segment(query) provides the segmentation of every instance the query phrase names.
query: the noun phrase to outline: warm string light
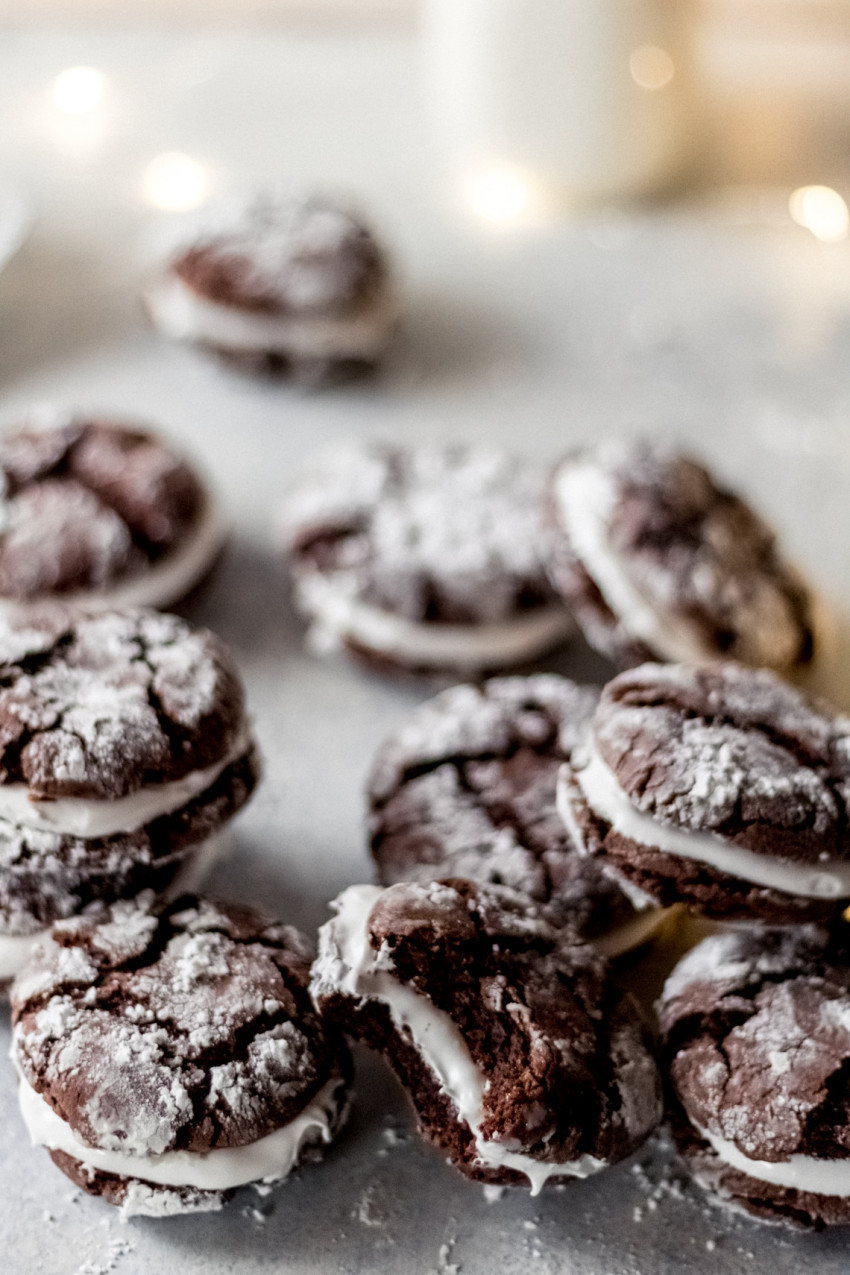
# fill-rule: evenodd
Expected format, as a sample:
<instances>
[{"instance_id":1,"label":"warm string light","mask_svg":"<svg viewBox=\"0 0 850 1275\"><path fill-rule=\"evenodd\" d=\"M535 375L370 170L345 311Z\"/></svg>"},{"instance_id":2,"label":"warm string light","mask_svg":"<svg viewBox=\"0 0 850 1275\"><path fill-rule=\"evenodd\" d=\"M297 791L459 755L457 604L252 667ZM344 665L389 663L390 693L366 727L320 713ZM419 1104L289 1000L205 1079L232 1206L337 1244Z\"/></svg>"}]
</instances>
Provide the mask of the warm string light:
<instances>
[{"instance_id":1,"label":"warm string light","mask_svg":"<svg viewBox=\"0 0 850 1275\"><path fill-rule=\"evenodd\" d=\"M466 183L465 194L468 205L478 216L490 222L505 223L516 222L531 212L535 194L533 184L522 172L508 168L500 168L482 172L470 178Z\"/></svg>"},{"instance_id":2,"label":"warm string light","mask_svg":"<svg viewBox=\"0 0 850 1275\"><path fill-rule=\"evenodd\" d=\"M672 58L666 50L658 46L647 44L635 48L630 55L629 67L632 78L639 87L649 91L657 91L666 87L674 77L675 69Z\"/></svg>"},{"instance_id":3,"label":"warm string light","mask_svg":"<svg viewBox=\"0 0 850 1275\"><path fill-rule=\"evenodd\" d=\"M210 188L210 175L204 165L187 155L179 152L167 152L157 156L148 164L143 176L143 191L147 202L159 209L169 211L188 211L201 205L208 196Z\"/></svg>"},{"instance_id":4,"label":"warm string light","mask_svg":"<svg viewBox=\"0 0 850 1275\"><path fill-rule=\"evenodd\" d=\"M850 215L846 202L838 192L827 186L806 186L794 190L789 199L789 212L794 221L808 230L820 241L831 243L845 239L850 231Z\"/></svg>"},{"instance_id":5,"label":"warm string light","mask_svg":"<svg viewBox=\"0 0 850 1275\"><path fill-rule=\"evenodd\" d=\"M66 69L57 76L52 85L51 96L55 108L64 115L83 115L92 112L100 105L104 90L104 78L101 72L90 66L74 66Z\"/></svg>"}]
</instances>

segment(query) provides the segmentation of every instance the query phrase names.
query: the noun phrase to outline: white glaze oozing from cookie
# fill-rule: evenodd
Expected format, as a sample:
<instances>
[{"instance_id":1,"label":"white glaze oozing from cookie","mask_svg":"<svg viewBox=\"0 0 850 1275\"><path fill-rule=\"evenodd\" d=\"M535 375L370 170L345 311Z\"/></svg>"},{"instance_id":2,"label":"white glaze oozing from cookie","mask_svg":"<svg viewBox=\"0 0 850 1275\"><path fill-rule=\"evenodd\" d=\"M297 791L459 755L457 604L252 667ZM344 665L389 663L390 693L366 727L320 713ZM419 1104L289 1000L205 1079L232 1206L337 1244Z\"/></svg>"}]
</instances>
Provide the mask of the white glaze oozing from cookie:
<instances>
[{"instance_id":1,"label":"white glaze oozing from cookie","mask_svg":"<svg viewBox=\"0 0 850 1275\"><path fill-rule=\"evenodd\" d=\"M105 837L134 831L158 818L176 811L211 787L227 766L242 756L251 744L247 730L243 730L223 759L204 769L191 772L179 779L170 782L146 785L123 797L111 800L100 800L80 798L36 799L31 796L26 785L18 783L0 785L0 818L21 826L89 839Z\"/></svg>"},{"instance_id":2,"label":"white glaze oozing from cookie","mask_svg":"<svg viewBox=\"0 0 850 1275\"><path fill-rule=\"evenodd\" d=\"M318 652L338 651L348 639L369 650L413 665L450 666L459 671L473 673L481 669L521 663L543 653L567 638L574 628L570 613L560 604L543 605L499 622L472 624L419 623L360 601L341 588L338 580L315 574L301 578L296 586L300 606L312 619L310 641Z\"/></svg>"},{"instance_id":3,"label":"white glaze oozing from cookie","mask_svg":"<svg viewBox=\"0 0 850 1275\"><path fill-rule=\"evenodd\" d=\"M168 1151L158 1154L136 1155L115 1151L104 1151L87 1145L23 1077L19 1076L19 1099L22 1114L33 1144L65 1152L88 1168L162 1186L195 1188L200 1190L225 1191L254 1182L274 1182L285 1178L295 1166L305 1145L314 1142L330 1143L339 1118L340 1104L338 1092L344 1083L338 1076L329 1080L291 1121L257 1141L238 1147L216 1148L206 1152Z\"/></svg>"},{"instance_id":4,"label":"white glaze oozing from cookie","mask_svg":"<svg viewBox=\"0 0 850 1275\"><path fill-rule=\"evenodd\" d=\"M153 320L164 333L175 340L197 342L237 352L278 352L300 358L346 358L372 360L378 356L397 317L397 306L388 288L384 288L365 304L344 314L274 314L258 313L213 301L203 297L176 275L167 275L148 290L147 302Z\"/></svg>"},{"instance_id":5,"label":"white glaze oozing from cookie","mask_svg":"<svg viewBox=\"0 0 850 1275\"><path fill-rule=\"evenodd\" d=\"M702 1138L707 1142L722 1161L730 1167L752 1178L772 1185L813 1194L845 1199L850 1197L850 1159L822 1159L800 1154L793 1154L788 1159L774 1162L753 1159L745 1155L734 1143L711 1132L692 1120L692 1124Z\"/></svg>"},{"instance_id":6,"label":"white glaze oozing from cookie","mask_svg":"<svg viewBox=\"0 0 850 1275\"><path fill-rule=\"evenodd\" d=\"M610 546L609 529L617 498L615 483L602 466L591 460L566 461L556 474L554 487L558 513L572 549L600 592L606 604L629 635L643 642L662 658L673 662L700 663L717 657L718 652L701 641L695 628L661 605L660 600L648 598L631 578L626 565Z\"/></svg>"},{"instance_id":7,"label":"white glaze oozing from cookie","mask_svg":"<svg viewBox=\"0 0 850 1275\"><path fill-rule=\"evenodd\" d=\"M636 808L595 747L591 747L584 766L574 757L574 775L583 795L592 812L607 823L614 831L631 840L664 853L700 862L728 876L783 893L811 899L840 899L850 896L850 863L838 859L815 863L796 862L753 852L715 834L692 832L643 813ZM563 816L572 805L568 777L563 775L559 784L559 806ZM575 817L569 822L576 827Z\"/></svg>"},{"instance_id":8,"label":"white glaze oozing from cookie","mask_svg":"<svg viewBox=\"0 0 850 1275\"><path fill-rule=\"evenodd\" d=\"M363 1000L376 999L388 1008L396 1030L409 1037L473 1134L479 1164L490 1169L510 1169L528 1177L532 1195L538 1194L548 1178L555 1176L587 1177L605 1167L605 1161L589 1155L564 1163L550 1163L511 1150L480 1134L487 1080L474 1061L460 1031L449 1016L436 1008L427 996L400 982L391 962L370 946L368 939L368 920L374 906L383 892L381 887L362 885L349 887L333 904L338 916L320 929L320 949L313 976L313 988L322 994L339 991Z\"/></svg>"}]
</instances>

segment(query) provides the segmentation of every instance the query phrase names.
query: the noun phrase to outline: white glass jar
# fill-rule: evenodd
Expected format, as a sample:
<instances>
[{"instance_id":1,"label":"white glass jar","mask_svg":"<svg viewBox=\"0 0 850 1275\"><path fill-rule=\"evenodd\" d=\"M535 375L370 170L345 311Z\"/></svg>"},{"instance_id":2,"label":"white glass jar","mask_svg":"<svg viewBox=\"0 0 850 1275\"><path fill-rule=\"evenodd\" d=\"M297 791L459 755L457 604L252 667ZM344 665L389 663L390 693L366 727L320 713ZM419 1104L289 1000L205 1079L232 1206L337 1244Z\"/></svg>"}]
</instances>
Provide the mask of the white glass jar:
<instances>
[{"instance_id":1,"label":"white glass jar","mask_svg":"<svg viewBox=\"0 0 850 1275\"><path fill-rule=\"evenodd\" d=\"M552 200L590 199L645 192L668 181L681 166L688 134L687 83L687 41L689 0L424 0L423 48L426 98L443 156L459 179L484 180L487 174L520 174Z\"/></svg>"}]
</instances>

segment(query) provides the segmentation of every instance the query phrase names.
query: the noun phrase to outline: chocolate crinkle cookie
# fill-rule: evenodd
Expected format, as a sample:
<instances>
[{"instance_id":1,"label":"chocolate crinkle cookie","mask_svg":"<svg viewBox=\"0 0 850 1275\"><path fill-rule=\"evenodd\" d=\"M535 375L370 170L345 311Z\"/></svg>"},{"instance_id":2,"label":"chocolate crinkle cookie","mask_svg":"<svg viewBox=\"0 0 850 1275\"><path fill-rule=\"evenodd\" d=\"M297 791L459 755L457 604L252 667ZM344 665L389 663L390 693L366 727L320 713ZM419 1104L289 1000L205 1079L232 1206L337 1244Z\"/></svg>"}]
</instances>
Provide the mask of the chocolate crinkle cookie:
<instances>
[{"instance_id":1,"label":"chocolate crinkle cookie","mask_svg":"<svg viewBox=\"0 0 850 1275\"><path fill-rule=\"evenodd\" d=\"M682 900L697 912L722 920L758 919L779 924L828 920L836 915L850 895L850 719L806 697L767 670L756 671L728 661L702 667L648 664L616 676L603 690L583 757L574 756L572 768L562 772L558 806L581 852L596 857L632 891L664 904Z\"/></svg>"},{"instance_id":2,"label":"chocolate crinkle cookie","mask_svg":"<svg viewBox=\"0 0 850 1275\"><path fill-rule=\"evenodd\" d=\"M692 459L650 444L617 442L566 456L555 469L549 486L549 567L553 582L574 613L590 644L620 665L632 666L651 659L699 663L725 656L747 664L786 670L810 661L814 646L813 600L798 573L781 557L773 533L740 497L718 485L707 469Z\"/></svg>"},{"instance_id":3,"label":"chocolate crinkle cookie","mask_svg":"<svg viewBox=\"0 0 850 1275\"><path fill-rule=\"evenodd\" d=\"M764 1220L813 1227L850 1223L850 1093L846 1084L850 1060L850 969L846 939L812 927L782 930L754 928L723 933L704 940L684 958L669 977L658 1007L673 1098L672 1123L680 1153L699 1182L735 1207Z\"/></svg>"},{"instance_id":4,"label":"chocolate crinkle cookie","mask_svg":"<svg viewBox=\"0 0 850 1275\"><path fill-rule=\"evenodd\" d=\"M630 1154L647 1136L661 1117L660 1079L643 1024L631 1000L606 980L603 964L593 950L551 927L535 904L509 890L452 880L432 883L350 887L334 902L335 918L323 926L311 986L316 1003L332 1022L385 1055L411 1097L423 1135L468 1177L490 1183L527 1183L536 1194L547 1181L587 1177Z\"/></svg>"},{"instance_id":5,"label":"chocolate crinkle cookie","mask_svg":"<svg viewBox=\"0 0 850 1275\"><path fill-rule=\"evenodd\" d=\"M219 638L174 616L137 610L77 615L52 606L31 614L26 622L0 620L0 981L13 976L41 931L92 904L130 897L149 888L159 895L198 880L216 850L218 835L250 797L259 775L259 764L245 710L242 686L229 652Z\"/></svg>"},{"instance_id":6,"label":"chocolate crinkle cookie","mask_svg":"<svg viewBox=\"0 0 850 1275\"><path fill-rule=\"evenodd\" d=\"M334 201L317 197L300 199L267 193L226 201L192 218L145 297L153 322L168 336L208 348L228 362L247 371L284 374L300 380L319 381L378 362L399 312L387 253L370 227L354 212Z\"/></svg>"},{"instance_id":7,"label":"chocolate crinkle cookie","mask_svg":"<svg viewBox=\"0 0 850 1275\"><path fill-rule=\"evenodd\" d=\"M54 599L77 606L170 605L191 591L209 571L222 548L225 532L222 516L209 490L190 464L154 433L124 423L52 411L35 413L20 427L0 437L0 612L23 615L31 605Z\"/></svg>"},{"instance_id":8,"label":"chocolate crinkle cookie","mask_svg":"<svg viewBox=\"0 0 850 1275\"><path fill-rule=\"evenodd\" d=\"M20 1107L33 1142L46 1147L57 1166L84 1190L121 1207L125 1215L160 1216L217 1209L241 1185L277 1182L286 1177L308 1151L331 1141L345 1117L351 1065L343 1042L322 1024L307 993L311 951L303 936L250 910L185 896L160 912L145 897L59 924L17 979L13 989L13 1057L20 1077Z\"/></svg>"},{"instance_id":9,"label":"chocolate crinkle cookie","mask_svg":"<svg viewBox=\"0 0 850 1275\"><path fill-rule=\"evenodd\" d=\"M317 455L289 494L279 517L281 540L290 564L297 606L310 623L313 646L320 650L343 650L371 666L391 672L475 676L528 662L560 643L572 628L568 612L554 597L540 558L542 530L542 476L498 448L462 444L406 446L368 441Z\"/></svg>"},{"instance_id":10,"label":"chocolate crinkle cookie","mask_svg":"<svg viewBox=\"0 0 850 1275\"><path fill-rule=\"evenodd\" d=\"M463 685L450 688L413 710L377 753L368 783L370 844L381 884L460 876L484 884L506 885L550 906L550 913L612 957L650 937L667 913L653 904L639 911L599 864L578 854L555 806L558 772L585 738L599 692L550 673L524 677L494 678L478 686Z\"/></svg>"}]
</instances>

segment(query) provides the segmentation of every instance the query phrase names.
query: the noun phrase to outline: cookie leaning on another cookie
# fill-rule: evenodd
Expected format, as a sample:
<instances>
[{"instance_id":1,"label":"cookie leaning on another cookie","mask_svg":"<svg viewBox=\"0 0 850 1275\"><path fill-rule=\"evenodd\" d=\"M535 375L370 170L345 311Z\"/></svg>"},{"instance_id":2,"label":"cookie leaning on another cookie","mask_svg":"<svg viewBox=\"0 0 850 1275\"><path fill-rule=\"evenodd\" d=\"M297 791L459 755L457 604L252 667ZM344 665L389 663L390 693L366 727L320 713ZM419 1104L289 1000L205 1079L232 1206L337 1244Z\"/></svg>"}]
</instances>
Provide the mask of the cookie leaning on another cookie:
<instances>
[{"instance_id":1,"label":"cookie leaning on another cookie","mask_svg":"<svg viewBox=\"0 0 850 1275\"><path fill-rule=\"evenodd\" d=\"M558 807L580 850L598 860L630 891L664 904L684 901L696 912L720 920L762 920L778 924L831 920L850 897L850 719L807 697L766 670L753 670L728 661L701 667L648 664L618 675L603 690L583 759L574 754L572 767L561 772Z\"/></svg>"},{"instance_id":2,"label":"cookie leaning on another cookie","mask_svg":"<svg viewBox=\"0 0 850 1275\"><path fill-rule=\"evenodd\" d=\"M349 887L332 905L338 915L323 927L310 987L319 1009L345 1032L383 1053L413 1099L421 1130L467 1177L491 1183L529 1183L535 1195L547 1181L586 1177L629 1155L651 1132L661 1115L660 1082L646 1031L631 1000L606 980L603 964L591 947L571 941L563 930L551 928L535 904L509 890L457 880L431 883Z\"/></svg>"},{"instance_id":3,"label":"cookie leaning on another cookie","mask_svg":"<svg viewBox=\"0 0 850 1275\"><path fill-rule=\"evenodd\" d=\"M85 609L134 605L164 607L181 600L208 574L221 550L227 529L216 501L196 470L161 439L147 430L112 420L43 410L0 438L0 614L23 615L32 606L54 600Z\"/></svg>"},{"instance_id":4,"label":"cookie leaning on another cookie","mask_svg":"<svg viewBox=\"0 0 850 1275\"><path fill-rule=\"evenodd\" d=\"M280 541L289 561L296 604L311 625L310 639L318 651L341 650L380 671L474 677L529 662L561 643L573 628L569 614L555 598L541 563L542 515L542 476L496 448L461 444L409 446L374 442L342 447L315 456L289 494L279 518Z\"/></svg>"},{"instance_id":5,"label":"cookie leaning on another cookie","mask_svg":"<svg viewBox=\"0 0 850 1275\"><path fill-rule=\"evenodd\" d=\"M554 470L549 485L549 571L556 588L573 611L590 644L622 666L654 659L699 663L726 656L751 665L787 670L811 661L816 640L812 598L803 580L779 553L774 534L741 498L719 486L707 469L690 458L644 442L608 442L595 450L567 455Z\"/></svg>"},{"instance_id":6,"label":"cookie leaning on another cookie","mask_svg":"<svg viewBox=\"0 0 850 1275\"><path fill-rule=\"evenodd\" d=\"M20 1076L20 1106L33 1142L47 1147L55 1163L82 1189L121 1207L125 1215L161 1216L218 1209L239 1185L277 1182L286 1177L307 1152L331 1141L345 1118L352 1067L343 1042L320 1022L307 993L311 951L302 934L245 908L184 897L161 912L148 899L116 904L96 915L60 923L20 975L13 989L13 1057Z\"/></svg>"},{"instance_id":7,"label":"cookie leaning on another cookie","mask_svg":"<svg viewBox=\"0 0 850 1275\"><path fill-rule=\"evenodd\" d=\"M538 674L527 677L493 678L478 686L451 687L413 710L378 752L368 782L370 846L382 884L460 876L484 884L504 884L552 907L573 930L608 956L615 956L650 938L668 913L652 903L639 911L599 864L578 854L555 807L558 770L582 744L598 699L598 690L552 674Z\"/></svg>"},{"instance_id":8,"label":"cookie leaning on another cookie","mask_svg":"<svg viewBox=\"0 0 850 1275\"><path fill-rule=\"evenodd\" d=\"M35 940L58 919L80 912L92 903L130 897L147 888L160 894L197 880L213 850L216 837L249 798L259 776L259 762L245 710L243 690L229 651L217 637L174 616L137 610L77 615L54 607L31 613L26 622L0 620L0 981L10 978L24 961Z\"/></svg>"}]
</instances>

